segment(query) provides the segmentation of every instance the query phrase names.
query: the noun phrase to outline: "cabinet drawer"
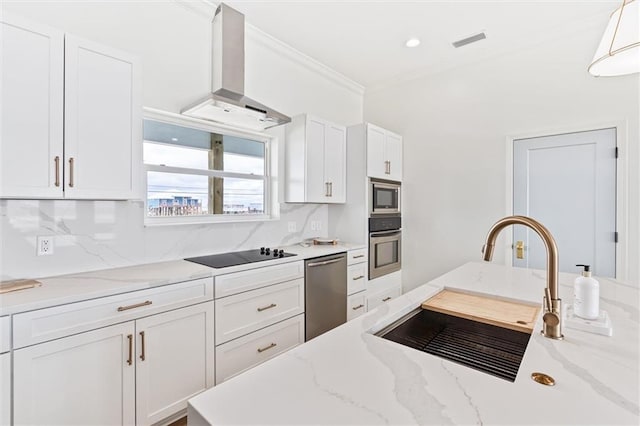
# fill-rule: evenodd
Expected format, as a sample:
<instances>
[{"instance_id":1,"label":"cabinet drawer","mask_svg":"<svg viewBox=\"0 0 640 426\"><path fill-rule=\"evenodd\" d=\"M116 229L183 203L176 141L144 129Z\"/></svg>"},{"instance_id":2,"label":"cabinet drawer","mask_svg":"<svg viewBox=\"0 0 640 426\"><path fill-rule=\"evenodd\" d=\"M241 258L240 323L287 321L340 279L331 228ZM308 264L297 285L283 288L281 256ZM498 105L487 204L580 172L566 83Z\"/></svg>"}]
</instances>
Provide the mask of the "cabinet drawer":
<instances>
[{"instance_id":1,"label":"cabinet drawer","mask_svg":"<svg viewBox=\"0 0 640 426\"><path fill-rule=\"evenodd\" d=\"M0 353L8 352L10 349L10 316L5 316L0 318Z\"/></svg>"},{"instance_id":2,"label":"cabinet drawer","mask_svg":"<svg viewBox=\"0 0 640 426\"><path fill-rule=\"evenodd\" d=\"M281 353L304 342L304 314L289 319L216 347L216 385Z\"/></svg>"},{"instance_id":3,"label":"cabinet drawer","mask_svg":"<svg viewBox=\"0 0 640 426\"><path fill-rule=\"evenodd\" d=\"M204 278L191 281L90 300L14 315L13 319L14 341L14 348L18 348L126 321L169 310L202 302L213 299L213 278Z\"/></svg>"},{"instance_id":4,"label":"cabinet drawer","mask_svg":"<svg viewBox=\"0 0 640 426\"><path fill-rule=\"evenodd\" d=\"M215 277L215 295L216 299L267 286L304 277L304 261L300 261L285 264L259 268Z\"/></svg>"},{"instance_id":5,"label":"cabinet drawer","mask_svg":"<svg viewBox=\"0 0 640 426\"><path fill-rule=\"evenodd\" d=\"M365 290L360 292L352 295L347 298L347 321L349 321L360 316L366 312L366 294Z\"/></svg>"},{"instance_id":6,"label":"cabinet drawer","mask_svg":"<svg viewBox=\"0 0 640 426\"><path fill-rule=\"evenodd\" d=\"M366 275L367 263L361 263L349 266L348 265L347 274L347 294L349 295L365 290L367 280Z\"/></svg>"},{"instance_id":7,"label":"cabinet drawer","mask_svg":"<svg viewBox=\"0 0 640 426\"><path fill-rule=\"evenodd\" d=\"M392 287L376 293L367 296L367 311L369 311L388 301L401 295L401 285L397 285Z\"/></svg>"},{"instance_id":8,"label":"cabinet drawer","mask_svg":"<svg viewBox=\"0 0 640 426\"><path fill-rule=\"evenodd\" d=\"M304 312L304 280L300 278L295 280L239 294L216 300L215 305L215 332L216 345L218 345L293 316Z\"/></svg>"},{"instance_id":9,"label":"cabinet drawer","mask_svg":"<svg viewBox=\"0 0 640 426\"><path fill-rule=\"evenodd\" d=\"M358 263L366 262L367 260L367 250L368 249L364 248L363 249L351 250L348 251L347 256L347 264L350 265Z\"/></svg>"}]
</instances>

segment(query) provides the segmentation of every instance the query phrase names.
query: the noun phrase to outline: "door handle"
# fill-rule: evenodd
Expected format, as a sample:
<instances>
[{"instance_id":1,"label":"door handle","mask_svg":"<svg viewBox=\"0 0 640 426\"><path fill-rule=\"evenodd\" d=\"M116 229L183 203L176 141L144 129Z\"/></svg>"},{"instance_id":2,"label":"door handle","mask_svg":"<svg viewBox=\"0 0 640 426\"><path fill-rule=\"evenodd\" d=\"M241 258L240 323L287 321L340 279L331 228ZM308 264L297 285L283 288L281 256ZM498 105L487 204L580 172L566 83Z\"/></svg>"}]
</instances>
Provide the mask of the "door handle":
<instances>
[{"instance_id":1,"label":"door handle","mask_svg":"<svg viewBox=\"0 0 640 426\"><path fill-rule=\"evenodd\" d=\"M329 189L329 182L325 182L325 196L328 197L330 196Z\"/></svg>"},{"instance_id":2,"label":"door handle","mask_svg":"<svg viewBox=\"0 0 640 426\"><path fill-rule=\"evenodd\" d=\"M132 361L133 343L133 336L134 335L130 334L128 336L127 334L128 344L128 356L127 363L128 365L132 365Z\"/></svg>"},{"instance_id":3,"label":"door handle","mask_svg":"<svg viewBox=\"0 0 640 426\"><path fill-rule=\"evenodd\" d=\"M516 258L519 259L524 259L524 245L523 241L517 241L516 244Z\"/></svg>"},{"instance_id":4,"label":"door handle","mask_svg":"<svg viewBox=\"0 0 640 426\"><path fill-rule=\"evenodd\" d=\"M74 167L75 161L73 157L69 159L69 182L68 184L70 188L74 187Z\"/></svg>"},{"instance_id":5,"label":"door handle","mask_svg":"<svg viewBox=\"0 0 640 426\"><path fill-rule=\"evenodd\" d=\"M337 259L333 259L321 262L312 263L308 263L307 266L312 267L321 266L338 262L344 259L342 258L335 258Z\"/></svg>"},{"instance_id":6,"label":"door handle","mask_svg":"<svg viewBox=\"0 0 640 426\"><path fill-rule=\"evenodd\" d=\"M55 168L55 186L58 187L60 186L60 158L61 157L57 156L54 158Z\"/></svg>"},{"instance_id":7,"label":"door handle","mask_svg":"<svg viewBox=\"0 0 640 426\"><path fill-rule=\"evenodd\" d=\"M140 357L141 361L145 361L145 332L143 331L142 331L139 333L141 338L141 352Z\"/></svg>"}]
</instances>

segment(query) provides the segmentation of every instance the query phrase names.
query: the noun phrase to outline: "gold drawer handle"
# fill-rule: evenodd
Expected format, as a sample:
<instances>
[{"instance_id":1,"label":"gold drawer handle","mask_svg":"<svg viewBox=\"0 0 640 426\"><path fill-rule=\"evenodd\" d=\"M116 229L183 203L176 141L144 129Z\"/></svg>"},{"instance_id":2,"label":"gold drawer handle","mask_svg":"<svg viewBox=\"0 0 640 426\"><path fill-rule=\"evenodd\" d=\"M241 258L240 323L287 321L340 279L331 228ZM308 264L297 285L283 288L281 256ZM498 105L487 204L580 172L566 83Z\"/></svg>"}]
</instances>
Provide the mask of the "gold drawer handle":
<instances>
[{"instance_id":1,"label":"gold drawer handle","mask_svg":"<svg viewBox=\"0 0 640 426\"><path fill-rule=\"evenodd\" d=\"M152 301L147 300L147 301L131 305L125 306L121 306L117 308L117 311L120 312L128 310L133 309L140 307L147 306L152 304Z\"/></svg>"},{"instance_id":2,"label":"gold drawer handle","mask_svg":"<svg viewBox=\"0 0 640 426\"><path fill-rule=\"evenodd\" d=\"M365 255L363 254L359 255L357 255L353 256L353 259L356 259L365 257Z\"/></svg>"},{"instance_id":3,"label":"gold drawer handle","mask_svg":"<svg viewBox=\"0 0 640 426\"><path fill-rule=\"evenodd\" d=\"M364 275L359 275L361 276L354 277L351 279L355 280L359 280L364 278Z\"/></svg>"},{"instance_id":4,"label":"gold drawer handle","mask_svg":"<svg viewBox=\"0 0 640 426\"><path fill-rule=\"evenodd\" d=\"M385 302L392 299L393 298L389 296L383 299L382 298L382 302Z\"/></svg>"},{"instance_id":5,"label":"gold drawer handle","mask_svg":"<svg viewBox=\"0 0 640 426\"><path fill-rule=\"evenodd\" d=\"M277 305L273 303L267 306L263 307L261 307L257 308L257 311L260 312L273 308L277 306Z\"/></svg>"},{"instance_id":6,"label":"gold drawer handle","mask_svg":"<svg viewBox=\"0 0 640 426\"><path fill-rule=\"evenodd\" d=\"M278 345L275 343L271 343L271 344L263 348L259 348L257 349L258 353L261 353L272 348L276 347Z\"/></svg>"},{"instance_id":7,"label":"gold drawer handle","mask_svg":"<svg viewBox=\"0 0 640 426\"><path fill-rule=\"evenodd\" d=\"M351 308L353 309L351 310L357 310L362 308L365 306L362 304L359 305Z\"/></svg>"}]
</instances>

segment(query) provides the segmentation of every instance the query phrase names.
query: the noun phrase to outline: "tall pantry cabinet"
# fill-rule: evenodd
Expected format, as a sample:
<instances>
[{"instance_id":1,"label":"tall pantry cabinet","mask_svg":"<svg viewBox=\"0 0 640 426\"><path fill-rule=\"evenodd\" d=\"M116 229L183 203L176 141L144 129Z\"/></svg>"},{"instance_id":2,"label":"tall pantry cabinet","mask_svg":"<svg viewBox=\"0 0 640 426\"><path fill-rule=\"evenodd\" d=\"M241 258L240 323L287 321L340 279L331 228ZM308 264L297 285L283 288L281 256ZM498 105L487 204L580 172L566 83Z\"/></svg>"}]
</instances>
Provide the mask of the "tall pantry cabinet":
<instances>
[{"instance_id":1,"label":"tall pantry cabinet","mask_svg":"<svg viewBox=\"0 0 640 426\"><path fill-rule=\"evenodd\" d=\"M0 198L132 199L138 197L141 154L141 129L140 66L137 58L127 53L67 34L55 29L6 14L0 19L0 34L2 58L1 81L2 93L0 155Z\"/></svg>"}]
</instances>

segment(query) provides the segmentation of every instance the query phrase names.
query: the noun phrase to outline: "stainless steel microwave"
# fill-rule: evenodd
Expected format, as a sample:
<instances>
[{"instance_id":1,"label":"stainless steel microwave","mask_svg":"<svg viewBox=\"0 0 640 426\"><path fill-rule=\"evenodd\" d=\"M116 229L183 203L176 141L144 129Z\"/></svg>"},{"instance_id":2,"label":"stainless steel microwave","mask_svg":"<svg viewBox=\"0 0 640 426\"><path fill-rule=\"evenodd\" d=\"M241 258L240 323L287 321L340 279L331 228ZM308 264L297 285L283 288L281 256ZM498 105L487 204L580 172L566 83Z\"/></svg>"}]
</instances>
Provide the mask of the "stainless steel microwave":
<instances>
[{"instance_id":1,"label":"stainless steel microwave","mask_svg":"<svg viewBox=\"0 0 640 426\"><path fill-rule=\"evenodd\" d=\"M401 184L398 182L385 181L372 179L370 181L370 204L370 215L385 214L400 214L400 194Z\"/></svg>"}]
</instances>

